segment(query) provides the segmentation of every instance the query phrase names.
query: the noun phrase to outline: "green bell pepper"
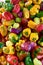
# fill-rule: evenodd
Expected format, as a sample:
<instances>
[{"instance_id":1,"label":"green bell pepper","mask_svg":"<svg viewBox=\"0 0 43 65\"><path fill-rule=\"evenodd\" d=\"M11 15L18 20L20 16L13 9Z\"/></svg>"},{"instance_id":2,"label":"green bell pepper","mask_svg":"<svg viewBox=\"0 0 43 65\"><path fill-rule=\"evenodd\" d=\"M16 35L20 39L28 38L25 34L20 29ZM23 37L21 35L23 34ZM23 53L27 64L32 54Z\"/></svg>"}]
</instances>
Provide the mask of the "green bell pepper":
<instances>
[{"instance_id":1,"label":"green bell pepper","mask_svg":"<svg viewBox=\"0 0 43 65\"><path fill-rule=\"evenodd\" d=\"M38 43L40 46L43 46L43 37L41 37Z\"/></svg>"},{"instance_id":2,"label":"green bell pepper","mask_svg":"<svg viewBox=\"0 0 43 65\"><path fill-rule=\"evenodd\" d=\"M0 2L0 9L2 7L3 3L4 2Z\"/></svg>"},{"instance_id":3,"label":"green bell pepper","mask_svg":"<svg viewBox=\"0 0 43 65\"><path fill-rule=\"evenodd\" d=\"M5 0L6 3L9 3L11 1L9 0Z\"/></svg>"},{"instance_id":4,"label":"green bell pepper","mask_svg":"<svg viewBox=\"0 0 43 65\"><path fill-rule=\"evenodd\" d=\"M25 59L25 65L33 65L32 59L31 58L29 54Z\"/></svg>"},{"instance_id":5,"label":"green bell pepper","mask_svg":"<svg viewBox=\"0 0 43 65\"><path fill-rule=\"evenodd\" d=\"M4 47L4 43L2 42L0 42L0 48L3 48Z\"/></svg>"},{"instance_id":6,"label":"green bell pepper","mask_svg":"<svg viewBox=\"0 0 43 65\"><path fill-rule=\"evenodd\" d=\"M13 5L10 3L4 3L3 6L4 7L6 11L12 11Z\"/></svg>"},{"instance_id":7,"label":"green bell pepper","mask_svg":"<svg viewBox=\"0 0 43 65\"><path fill-rule=\"evenodd\" d=\"M40 17L38 18L43 17L43 11L40 11L37 15L36 13L36 17Z\"/></svg>"}]
</instances>

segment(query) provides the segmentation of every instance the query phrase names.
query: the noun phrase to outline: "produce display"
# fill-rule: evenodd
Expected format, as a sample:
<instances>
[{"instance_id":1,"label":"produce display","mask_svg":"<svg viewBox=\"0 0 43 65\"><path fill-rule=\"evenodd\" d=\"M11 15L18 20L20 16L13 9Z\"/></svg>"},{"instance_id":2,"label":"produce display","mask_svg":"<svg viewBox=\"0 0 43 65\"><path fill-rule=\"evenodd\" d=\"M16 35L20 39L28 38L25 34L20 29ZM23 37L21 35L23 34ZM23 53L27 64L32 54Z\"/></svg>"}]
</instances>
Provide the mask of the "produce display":
<instances>
[{"instance_id":1,"label":"produce display","mask_svg":"<svg viewBox=\"0 0 43 65\"><path fill-rule=\"evenodd\" d=\"M5 0L5 2L0 2L0 65L43 65L43 0Z\"/></svg>"}]
</instances>

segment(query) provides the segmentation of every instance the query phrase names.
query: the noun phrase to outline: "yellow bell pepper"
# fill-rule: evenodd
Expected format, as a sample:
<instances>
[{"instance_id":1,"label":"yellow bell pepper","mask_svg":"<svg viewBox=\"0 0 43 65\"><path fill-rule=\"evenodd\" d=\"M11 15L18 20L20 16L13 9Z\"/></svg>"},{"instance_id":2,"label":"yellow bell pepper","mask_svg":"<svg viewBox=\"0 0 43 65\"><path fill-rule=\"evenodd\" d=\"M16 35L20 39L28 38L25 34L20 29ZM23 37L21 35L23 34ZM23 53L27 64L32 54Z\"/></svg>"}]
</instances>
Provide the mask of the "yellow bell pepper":
<instances>
[{"instance_id":1,"label":"yellow bell pepper","mask_svg":"<svg viewBox=\"0 0 43 65\"><path fill-rule=\"evenodd\" d=\"M7 47L3 47L3 53L8 54L14 54L15 52L15 50L13 46L9 46Z\"/></svg>"},{"instance_id":2,"label":"yellow bell pepper","mask_svg":"<svg viewBox=\"0 0 43 65\"><path fill-rule=\"evenodd\" d=\"M19 3L20 7L23 7L24 5L24 4L21 0Z\"/></svg>"},{"instance_id":3,"label":"yellow bell pepper","mask_svg":"<svg viewBox=\"0 0 43 65\"><path fill-rule=\"evenodd\" d=\"M25 7L26 7L32 4L32 0L30 0L25 3Z\"/></svg>"},{"instance_id":4,"label":"yellow bell pepper","mask_svg":"<svg viewBox=\"0 0 43 65\"><path fill-rule=\"evenodd\" d=\"M6 65L7 63L5 56L0 56L0 61L1 65Z\"/></svg>"},{"instance_id":5,"label":"yellow bell pepper","mask_svg":"<svg viewBox=\"0 0 43 65\"><path fill-rule=\"evenodd\" d=\"M39 38L38 33L31 33L30 37L30 41L36 42Z\"/></svg>"},{"instance_id":6,"label":"yellow bell pepper","mask_svg":"<svg viewBox=\"0 0 43 65\"><path fill-rule=\"evenodd\" d=\"M36 15L39 11L40 7L39 5L34 5L30 10L30 14L32 15Z\"/></svg>"},{"instance_id":7,"label":"yellow bell pepper","mask_svg":"<svg viewBox=\"0 0 43 65\"><path fill-rule=\"evenodd\" d=\"M4 8L0 8L0 12L2 13L6 11L5 10Z\"/></svg>"},{"instance_id":8,"label":"yellow bell pepper","mask_svg":"<svg viewBox=\"0 0 43 65\"><path fill-rule=\"evenodd\" d=\"M22 44L26 41L24 40L20 40L18 41L20 42L16 43L15 47L16 45L16 50L19 51L21 50L21 46L20 48L21 44Z\"/></svg>"},{"instance_id":9,"label":"yellow bell pepper","mask_svg":"<svg viewBox=\"0 0 43 65\"><path fill-rule=\"evenodd\" d=\"M34 29L36 25L37 24L33 21L31 20L29 21L28 22L28 27L31 27L29 28Z\"/></svg>"},{"instance_id":10,"label":"yellow bell pepper","mask_svg":"<svg viewBox=\"0 0 43 65\"><path fill-rule=\"evenodd\" d=\"M29 17L29 10L27 8L23 8L23 10L24 18L28 19Z\"/></svg>"},{"instance_id":11,"label":"yellow bell pepper","mask_svg":"<svg viewBox=\"0 0 43 65\"><path fill-rule=\"evenodd\" d=\"M43 17L41 17L40 20L43 25Z\"/></svg>"},{"instance_id":12,"label":"yellow bell pepper","mask_svg":"<svg viewBox=\"0 0 43 65\"><path fill-rule=\"evenodd\" d=\"M8 21L7 22L4 18L4 20L2 20L2 24L6 26L12 26L10 25L14 24L14 20Z\"/></svg>"},{"instance_id":13,"label":"yellow bell pepper","mask_svg":"<svg viewBox=\"0 0 43 65\"><path fill-rule=\"evenodd\" d=\"M37 0L33 0L33 3L36 4L41 4L42 0L38 0L37 2Z\"/></svg>"},{"instance_id":14,"label":"yellow bell pepper","mask_svg":"<svg viewBox=\"0 0 43 65\"><path fill-rule=\"evenodd\" d=\"M6 36L7 32L7 30L6 26L2 25L0 27L0 32L2 36Z\"/></svg>"},{"instance_id":15,"label":"yellow bell pepper","mask_svg":"<svg viewBox=\"0 0 43 65\"><path fill-rule=\"evenodd\" d=\"M31 29L29 28L27 28L23 30L23 36L28 37L29 37L29 36L31 33Z\"/></svg>"}]
</instances>

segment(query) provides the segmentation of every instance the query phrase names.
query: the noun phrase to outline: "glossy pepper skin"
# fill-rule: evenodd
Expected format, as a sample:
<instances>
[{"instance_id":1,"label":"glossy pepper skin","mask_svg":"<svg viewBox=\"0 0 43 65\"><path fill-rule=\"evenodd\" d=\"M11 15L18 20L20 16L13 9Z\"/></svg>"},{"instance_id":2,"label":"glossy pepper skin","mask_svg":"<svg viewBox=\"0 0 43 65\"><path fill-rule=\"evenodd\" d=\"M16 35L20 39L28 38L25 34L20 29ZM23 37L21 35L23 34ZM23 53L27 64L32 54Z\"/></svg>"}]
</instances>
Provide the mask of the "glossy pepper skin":
<instances>
[{"instance_id":1,"label":"glossy pepper skin","mask_svg":"<svg viewBox=\"0 0 43 65\"><path fill-rule=\"evenodd\" d=\"M42 32L43 30L43 24L40 24L35 27L37 28L35 28L37 32Z\"/></svg>"},{"instance_id":2,"label":"glossy pepper skin","mask_svg":"<svg viewBox=\"0 0 43 65\"><path fill-rule=\"evenodd\" d=\"M8 62L12 65L18 65L18 58L15 56L11 55L7 55L7 57L6 57Z\"/></svg>"},{"instance_id":3,"label":"glossy pepper skin","mask_svg":"<svg viewBox=\"0 0 43 65\"><path fill-rule=\"evenodd\" d=\"M2 17L8 21L12 20L13 19L13 15L9 12L5 11L7 12L4 12Z\"/></svg>"},{"instance_id":4,"label":"glossy pepper skin","mask_svg":"<svg viewBox=\"0 0 43 65\"><path fill-rule=\"evenodd\" d=\"M28 55L25 59L25 65L34 65L30 56Z\"/></svg>"}]
</instances>

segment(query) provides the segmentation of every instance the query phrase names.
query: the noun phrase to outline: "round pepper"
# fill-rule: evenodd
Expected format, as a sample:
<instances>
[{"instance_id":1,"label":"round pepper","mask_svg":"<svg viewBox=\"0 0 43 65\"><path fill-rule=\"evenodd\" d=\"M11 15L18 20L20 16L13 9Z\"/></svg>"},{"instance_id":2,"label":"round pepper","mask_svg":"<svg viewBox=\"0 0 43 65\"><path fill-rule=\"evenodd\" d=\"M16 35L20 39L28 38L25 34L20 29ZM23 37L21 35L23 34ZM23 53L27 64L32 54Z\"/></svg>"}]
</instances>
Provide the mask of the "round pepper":
<instances>
[{"instance_id":1,"label":"round pepper","mask_svg":"<svg viewBox=\"0 0 43 65\"><path fill-rule=\"evenodd\" d=\"M10 33L9 35L9 39L14 43L16 43L18 40L18 36L14 33Z\"/></svg>"},{"instance_id":2,"label":"round pepper","mask_svg":"<svg viewBox=\"0 0 43 65\"><path fill-rule=\"evenodd\" d=\"M36 42L39 38L38 33L31 33L30 37L30 41Z\"/></svg>"},{"instance_id":3,"label":"round pepper","mask_svg":"<svg viewBox=\"0 0 43 65\"><path fill-rule=\"evenodd\" d=\"M28 37L29 37L29 36L31 33L31 29L29 28L27 28L23 30L23 36Z\"/></svg>"},{"instance_id":4,"label":"round pepper","mask_svg":"<svg viewBox=\"0 0 43 65\"><path fill-rule=\"evenodd\" d=\"M30 56L29 54L25 59L25 65L34 65Z\"/></svg>"},{"instance_id":5,"label":"round pepper","mask_svg":"<svg viewBox=\"0 0 43 65\"><path fill-rule=\"evenodd\" d=\"M32 29L35 29L36 25L36 23L34 21L30 20L28 22L28 27Z\"/></svg>"},{"instance_id":6,"label":"round pepper","mask_svg":"<svg viewBox=\"0 0 43 65\"><path fill-rule=\"evenodd\" d=\"M15 50L13 46L6 46L8 47L3 47L3 53L6 54L11 54L11 55L15 53Z\"/></svg>"},{"instance_id":7,"label":"round pepper","mask_svg":"<svg viewBox=\"0 0 43 65\"><path fill-rule=\"evenodd\" d=\"M6 59L8 60L6 61L13 65L18 65L18 58L16 56L12 55L7 55Z\"/></svg>"},{"instance_id":8,"label":"round pepper","mask_svg":"<svg viewBox=\"0 0 43 65\"><path fill-rule=\"evenodd\" d=\"M4 7L6 11L12 11L13 7L14 6L10 3L6 3L6 5Z\"/></svg>"},{"instance_id":9,"label":"round pepper","mask_svg":"<svg viewBox=\"0 0 43 65\"><path fill-rule=\"evenodd\" d=\"M33 3L36 4L41 4L41 0L33 0Z\"/></svg>"}]
</instances>

